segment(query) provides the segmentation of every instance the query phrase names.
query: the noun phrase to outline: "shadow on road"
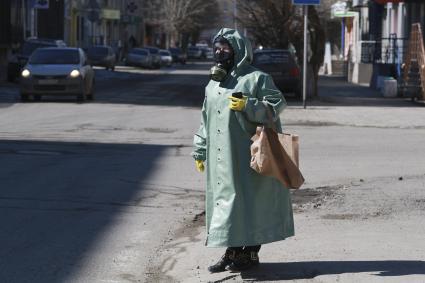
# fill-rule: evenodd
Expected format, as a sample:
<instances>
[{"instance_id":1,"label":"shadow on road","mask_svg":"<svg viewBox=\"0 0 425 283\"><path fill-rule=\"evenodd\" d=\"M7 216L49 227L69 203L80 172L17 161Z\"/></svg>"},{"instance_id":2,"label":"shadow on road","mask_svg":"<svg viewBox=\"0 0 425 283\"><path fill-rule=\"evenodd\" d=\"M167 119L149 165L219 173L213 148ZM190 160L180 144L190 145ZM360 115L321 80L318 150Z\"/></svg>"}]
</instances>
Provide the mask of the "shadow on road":
<instances>
[{"instance_id":1,"label":"shadow on road","mask_svg":"<svg viewBox=\"0 0 425 283\"><path fill-rule=\"evenodd\" d=\"M143 223L144 212L155 207L147 205L145 200L146 196L147 185L143 183L154 171L156 160L162 156L169 146L157 145L106 144L86 143L23 141L0 141L0 221L1 225L0 234L1 247L0 252L0 277L2 282L64 282L85 265L96 250L96 246L107 236L120 230L114 228L118 217L131 213L139 213Z\"/></svg>"},{"instance_id":2,"label":"shadow on road","mask_svg":"<svg viewBox=\"0 0 425 283\"><path fill-rule=\"evenodd\" d=\"M322 261L300 262L274 263L261 263L259 267L253 270L240 273L244 280L262 281L279 280L310 279L322 275L331 275L349 273L360 273L364 272L373 273L377 276L382 276L386 277L393 276L420 275L425 275L425 261L414 261L394 260L392 261Z\"/></svg>"}]
</instances>

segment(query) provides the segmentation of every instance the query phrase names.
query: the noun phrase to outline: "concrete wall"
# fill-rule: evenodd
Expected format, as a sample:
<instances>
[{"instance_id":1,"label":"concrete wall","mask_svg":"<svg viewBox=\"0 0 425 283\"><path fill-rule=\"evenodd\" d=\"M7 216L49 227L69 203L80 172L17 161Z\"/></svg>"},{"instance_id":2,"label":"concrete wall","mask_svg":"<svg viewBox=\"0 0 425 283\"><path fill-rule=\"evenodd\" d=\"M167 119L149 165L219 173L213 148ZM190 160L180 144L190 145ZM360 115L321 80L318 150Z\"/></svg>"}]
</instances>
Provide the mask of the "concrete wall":
<instances>
[{"instance_id":1,"label":"concrete wall","mask_svg":"<svg viewBox=\"0 0 425 283\"><path fill-rule=\"evenodd\" d=\"M369 85L372 79L373 69L373 64L357 63L351 63L349 64L348 73L348 81L353 83Z\"/></svg>"}]
</instances>

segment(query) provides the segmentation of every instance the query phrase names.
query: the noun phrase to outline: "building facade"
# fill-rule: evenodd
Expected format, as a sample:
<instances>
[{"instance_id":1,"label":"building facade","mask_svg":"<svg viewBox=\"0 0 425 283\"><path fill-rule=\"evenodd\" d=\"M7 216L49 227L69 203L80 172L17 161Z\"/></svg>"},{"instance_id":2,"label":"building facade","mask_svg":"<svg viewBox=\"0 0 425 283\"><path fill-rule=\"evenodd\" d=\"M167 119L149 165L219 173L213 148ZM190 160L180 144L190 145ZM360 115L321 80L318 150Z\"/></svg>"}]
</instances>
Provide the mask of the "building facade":
<instances>
[{"instance_id":1,"label":"building facade","mask_svg":"<svg viewBox=\"0 0 425 283\"><path fill-rule=\"evenodd\" d=\"M348 64L347 80L357 83L368 84L377 88L378 76L384 76L399 77L401 73L401 69L407 48L408 41L412 24L417 22L421 23L423 29L425 22L425 5L424 1L414 0L353 0L349 11L356 13L348 20L351 24L350 29L345 32L345 37L352 38L348 42L346 39L345 53Z\"/></svg>"},{"instance_id":2,"label":"building facade","mask_svg":"<svg viewBox=\"0 0 425 283\"><path fill-rule=\"evenodd\" d=\"M12 53L17 51L23 43L25 39L32 37L51 39L64 39L64 6L65 0L52 0L48 1L43 5L38 5L38 2L33 0L2 0L0 3L0 80L4 80L6 76L6 69L7 63Z\"/></svg>"}]
</instances>

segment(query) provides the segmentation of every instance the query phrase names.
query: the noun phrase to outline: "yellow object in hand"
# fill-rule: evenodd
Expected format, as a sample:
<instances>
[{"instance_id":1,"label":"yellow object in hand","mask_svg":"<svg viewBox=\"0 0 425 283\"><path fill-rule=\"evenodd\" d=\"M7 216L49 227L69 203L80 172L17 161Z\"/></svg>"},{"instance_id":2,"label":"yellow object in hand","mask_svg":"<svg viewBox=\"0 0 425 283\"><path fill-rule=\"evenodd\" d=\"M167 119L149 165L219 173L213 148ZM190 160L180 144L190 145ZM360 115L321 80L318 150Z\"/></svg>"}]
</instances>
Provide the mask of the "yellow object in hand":
<instances>
[{"instance_id":1,"label":"yellow object in hand","mask_svg":"<svg viewBox=\"0 0 425 283\"><path fill-rule=\"evenodd\" d=\"M238 98L231 96L229 97L230 101L229 104L229 108L236 111L243 111L244 107L245 108L247 101L247 97L245 96L241 97L243 98Z\"/></svg>"},{"instance_id":2,"label":"yellow object in hand","mask_svg":"<svg viewBox=\"0 0 425 283\"><path fill-rule=\"evenodd\" d=\"M204 166L204 162L201 160L195 160L196 167L199 172L203 172L205 168Z\"/></svg>"}]
</instances>

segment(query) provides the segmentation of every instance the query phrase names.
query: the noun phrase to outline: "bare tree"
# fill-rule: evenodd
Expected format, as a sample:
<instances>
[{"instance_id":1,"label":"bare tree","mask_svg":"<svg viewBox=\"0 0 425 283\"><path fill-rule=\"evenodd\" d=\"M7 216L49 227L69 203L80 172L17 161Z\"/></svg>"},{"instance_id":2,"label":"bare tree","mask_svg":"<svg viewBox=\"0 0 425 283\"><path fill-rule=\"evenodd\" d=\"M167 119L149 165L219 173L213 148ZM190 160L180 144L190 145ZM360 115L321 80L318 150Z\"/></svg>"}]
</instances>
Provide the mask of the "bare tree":
<instances>
[{"instance_id":1,"label":"bare tree","mask_svg":"<svg viewBox=\"0 0 425 283\"><path fill-rule=\"evenodd\" d=\"M238 0L238 6L239 14L238 21L247 28L257 43L266 47L287 49L290 43L295 47L297 54L302 54L303 42L303 18L298 9L292 4L292 0ZM309 75L312 75L314 79L314 86L311 95L317 96L317 82L319 69L323 62L325 39L325 35L320 18L315 8L311 6L309 8L309 24L308 28L310 37L310 43L311 55L309 61ZM302 62L302 56L298 57Z\"/></svg>"},{"instance_id":2,"label":"bare tree","mask_svg":"<svg viewBox=\"0 0 425 283\"><path fill-rule=\"evenodd\" d=\"M322 65L324 60L325 44L326 39L325 35L325 31L322 25L322 23L316 10L313 6L309 6L308 17L308 29L310 53L308 60L308 76L314 78L311 81L312 87L310 95L313 96L318 96L318 76L319 70ZM294 16L295 19L292 25L290 39L291 37L291 42L294 46L298 54L302 54L303 50L303 17L299 14ZM299 56L300 63L303 61L303 57Z\"/></svg>"},{"instance_id":3,"label":"bare tree","mask_svg":"<svg viewBox=\"0 0 425 283\"><path fill-rule=\"evenodd\" d=\"M192 0L149 0L151 1L160 3L161 11L160 10L161 18L159 21L163 28L167 36L167 45L175 44L177 42L181 42L181 37L185 34L195 33L202 29L205 24L205 19L212 12L216 11L216 1Z\"/></svg>"},{"instance_id":4,"label":"bare tree","mask_svg":"<svg viewBox=\"0 0 425 283\"><path fill-rule=\"evenodd\" d=\"M255 42L264 46L280 48L287 48L290 41L290 27L293 20L292 14L294 10L291 5L290 1L273 0L262 0L258 1L248 0L238 0L238 21L241 22L244 27L248 29L250 33L253 37Z\"/></svg>"}]
</instances>

